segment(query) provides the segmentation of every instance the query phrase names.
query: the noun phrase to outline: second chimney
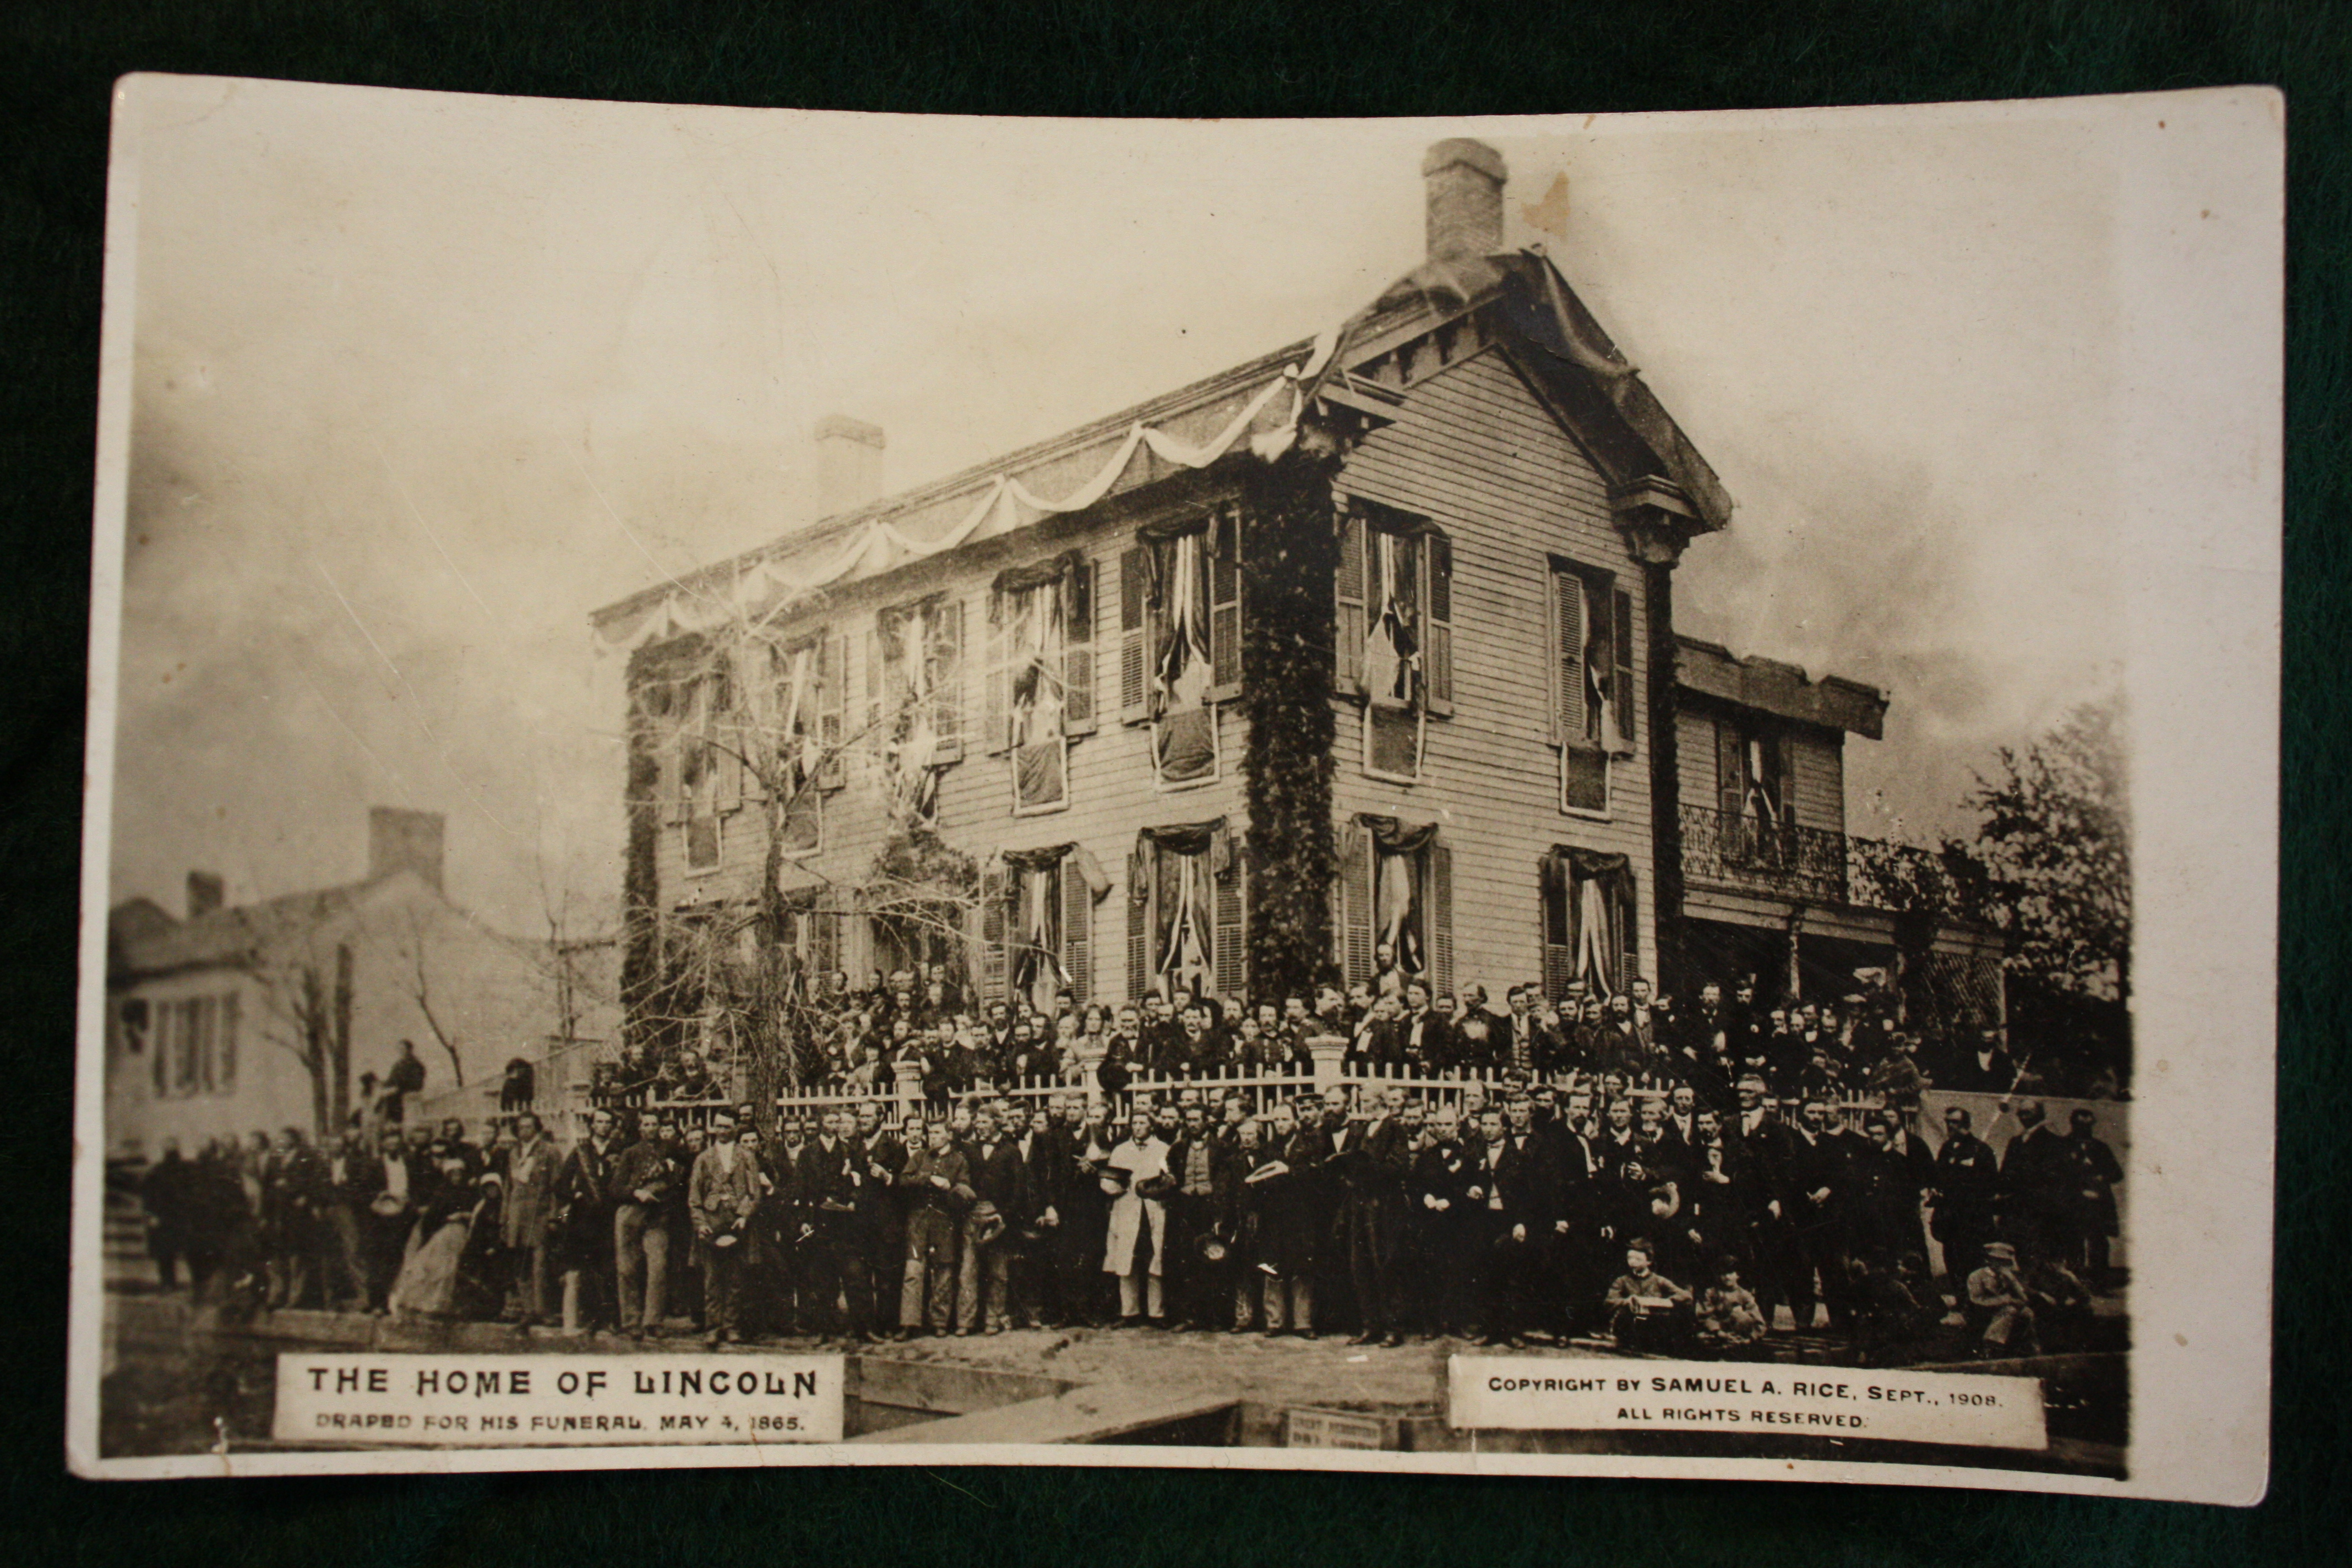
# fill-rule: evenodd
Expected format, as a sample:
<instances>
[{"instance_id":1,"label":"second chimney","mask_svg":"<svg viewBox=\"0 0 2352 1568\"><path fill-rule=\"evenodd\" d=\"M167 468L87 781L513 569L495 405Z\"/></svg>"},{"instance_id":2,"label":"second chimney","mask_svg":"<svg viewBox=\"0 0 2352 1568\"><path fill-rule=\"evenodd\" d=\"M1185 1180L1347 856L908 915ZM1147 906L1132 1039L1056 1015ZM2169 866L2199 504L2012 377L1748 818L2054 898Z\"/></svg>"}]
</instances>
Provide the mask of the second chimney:
<instances>
[{"instance_id":1,"label":"second chimney","mask_svg":"<svg viewBox=\"0 0 2352 1568\"><path fill-rule=\"evenodd\" d=\"M1456 138L1438 142L1430 147L1422 164L1425 186L1427 252L1430 260L1450 260L1486 256L1504 248L1504 187L1508 176L1503 157L1496 150L1476 140Z\"/></svg>"},{"instance_id":2,"label":"second chimney","mask_svg":"<svg viewBox=\"0 0 2352 1568\"><path fill-rule=\"evenodd\" d=\"M439 813L374 806L369 813L370 842L369 880L374 880L402 870L413 871L436 891L443 890L445 817Z\"/></svg>"},{"instance_id":3,"label":"second chimney","mask_svg":"<svg viewBox=\"0 0 2352 1568\"><path fill-rule=\"evenodd\" d=\"M820 421L814 430L817 451L818 518L827 518L856 510L882 498L885 434L880 426L835 414Z\"/></svg>"},{"instance_id":4,"label":"second chimney","mask_svg":"<svg viewBox=\"0 0 2352 1568\"><path fill-rule=\"evenodd\" d=\"M185 889L187 919L194 920L220 910L225 905L225 881L220 874L192 869L186 876Z\"/></svg>"}]
</instances>

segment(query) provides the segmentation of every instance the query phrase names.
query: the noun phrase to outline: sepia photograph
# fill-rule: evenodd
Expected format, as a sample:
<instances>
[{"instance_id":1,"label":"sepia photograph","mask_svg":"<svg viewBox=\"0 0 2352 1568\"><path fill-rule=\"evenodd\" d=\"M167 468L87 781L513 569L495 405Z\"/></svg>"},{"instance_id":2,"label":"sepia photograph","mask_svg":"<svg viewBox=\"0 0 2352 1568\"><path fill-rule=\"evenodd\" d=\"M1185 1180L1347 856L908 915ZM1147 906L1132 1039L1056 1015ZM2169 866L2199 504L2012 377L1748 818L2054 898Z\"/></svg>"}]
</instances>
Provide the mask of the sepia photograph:
<instances>
[{"instance_id":1,"label":"sepia photograph","mask_svg":"<svg viewBox=\"0 0 2352 1568\"><path fill-rule=\"evenodd\" d=\"M770 1463L1116 1463L1884 1479L2240 1500L2262 1488L2269 1310L2221 1281L2268 1268L2278 525L2279 104L2264 91L1753 114L1258 122L970 120L507 99L199 78L128 77L116 93L93 625L70 1459L91 1477Z\"/></svg>"}]
</instances>

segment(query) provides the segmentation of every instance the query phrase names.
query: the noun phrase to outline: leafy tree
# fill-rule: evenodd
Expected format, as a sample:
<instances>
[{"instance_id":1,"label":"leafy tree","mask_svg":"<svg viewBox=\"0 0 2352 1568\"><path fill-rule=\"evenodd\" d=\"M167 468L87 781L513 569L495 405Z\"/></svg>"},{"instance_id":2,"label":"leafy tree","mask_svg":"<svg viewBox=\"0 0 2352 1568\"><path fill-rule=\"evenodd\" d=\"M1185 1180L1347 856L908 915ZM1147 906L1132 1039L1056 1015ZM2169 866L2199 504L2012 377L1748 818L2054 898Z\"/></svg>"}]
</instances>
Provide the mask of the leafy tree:
<instances>
[{"instance_id":1,"label":"leafy tree","mask_svg":"<svg viewBox=\"0 0 2352 1568\"><path fill-rule=\"evenodd\" d=\"M2044 1070L2080 1083L2110 1070L2122 1080L2129 1071L2131 884L2123 704L2119 694L2077 707L2021 752L2005 747L1998 754L1998 777L1983 778L1965 802L1982 819L1972 843L1947 842L1944 858L1958 882L1965 914L2004 932L2013 1038Z\"/></svg>"}]
</instances>

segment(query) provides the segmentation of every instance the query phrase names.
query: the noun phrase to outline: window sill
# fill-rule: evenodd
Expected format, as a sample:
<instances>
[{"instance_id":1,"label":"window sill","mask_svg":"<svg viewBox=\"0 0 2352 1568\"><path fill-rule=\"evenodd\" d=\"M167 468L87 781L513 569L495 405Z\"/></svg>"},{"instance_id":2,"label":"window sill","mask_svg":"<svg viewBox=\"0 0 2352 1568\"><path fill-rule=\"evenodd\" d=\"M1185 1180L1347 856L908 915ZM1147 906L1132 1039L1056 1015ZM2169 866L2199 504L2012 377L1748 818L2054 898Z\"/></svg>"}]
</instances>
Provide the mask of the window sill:
<instances>
[{"instance_id":1,"label":"window sill","mask_svg":"<svg viewBox=\"0 0 2352 1568\"><path fill-rule=\"evenodd\" d=\"M1402 775L1381 772L1367 767L1360 770L1363 777L1375 781L1405 786L1413 786L1423 781L1419 775Z\"/></svg>"}]
</instances>

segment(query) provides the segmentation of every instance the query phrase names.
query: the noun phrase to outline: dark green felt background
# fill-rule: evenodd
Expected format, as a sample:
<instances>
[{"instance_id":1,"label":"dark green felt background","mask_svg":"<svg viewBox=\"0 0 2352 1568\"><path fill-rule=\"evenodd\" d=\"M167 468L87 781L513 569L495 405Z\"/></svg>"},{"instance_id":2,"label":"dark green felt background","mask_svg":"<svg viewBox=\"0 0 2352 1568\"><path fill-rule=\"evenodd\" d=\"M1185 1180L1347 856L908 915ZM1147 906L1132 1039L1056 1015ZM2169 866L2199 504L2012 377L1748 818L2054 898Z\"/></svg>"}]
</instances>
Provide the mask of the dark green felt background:
<instances>
[{"instance_id":1,"label":"dark green felt background","mask_svg":"<svg viewBox=\"0 0 2352 1568\"><path fill-rule=\"evenodd\" d=\"M1 1563L446 1563L999 1562L1047 1554L1126 1563L2311 1563L2341 1561L2347 1314L2340 907L2344 904L2347 268L2352 193L2345 121L2352 55L2343 7L2231 0L1915 0L1909 4L1550 4L1489 12L1428 0L1337 4L895 5L597 7L564 0L16 0L0 6L0 964L6 1131L0 1135ZM2270 1502L2250 1511L1906 1489L1012 1469L845 1473L732 1472L92 1486L61 1473L64 1260L87 559L108 85L138 68L520 94L897 110L1198 116L1350 115L1704 109L2019 97L2264 82L2288 89L2292 136L2280 1161L2274 1478Z\"/></svg>"}]
</instances>

